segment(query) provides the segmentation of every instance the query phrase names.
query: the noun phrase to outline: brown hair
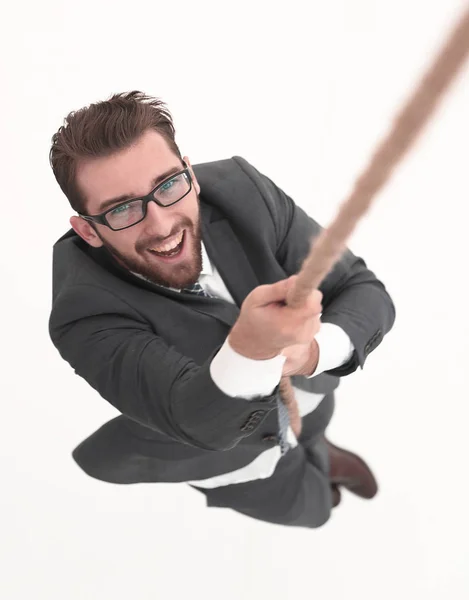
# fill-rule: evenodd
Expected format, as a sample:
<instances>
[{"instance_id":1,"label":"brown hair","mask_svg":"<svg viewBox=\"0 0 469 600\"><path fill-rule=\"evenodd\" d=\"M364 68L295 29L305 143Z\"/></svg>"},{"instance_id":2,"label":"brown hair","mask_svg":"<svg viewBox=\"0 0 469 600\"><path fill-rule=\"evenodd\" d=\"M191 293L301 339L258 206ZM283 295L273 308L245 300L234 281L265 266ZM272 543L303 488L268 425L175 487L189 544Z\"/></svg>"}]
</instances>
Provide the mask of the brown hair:
<instances>
[{"instance_id":1,"label":"brown hair","mask_svg":"<svg viewBox=\"0 0 469 600\"><path fill-rule=\"evenodd\" d=\"M80 159L94 158L108 156L114 152L127 148L149 129L154 129L166 140L172 152L182 160L179 149L175 142L175 131L170 112L162 101L137 91L114 94L110 99L92 104L75 112L70 112L59 129L53 136L49 159L56 180L75 212L86 214L85 199L79 189L76 180L76 169Z\"/></svg>"}]
</instances>

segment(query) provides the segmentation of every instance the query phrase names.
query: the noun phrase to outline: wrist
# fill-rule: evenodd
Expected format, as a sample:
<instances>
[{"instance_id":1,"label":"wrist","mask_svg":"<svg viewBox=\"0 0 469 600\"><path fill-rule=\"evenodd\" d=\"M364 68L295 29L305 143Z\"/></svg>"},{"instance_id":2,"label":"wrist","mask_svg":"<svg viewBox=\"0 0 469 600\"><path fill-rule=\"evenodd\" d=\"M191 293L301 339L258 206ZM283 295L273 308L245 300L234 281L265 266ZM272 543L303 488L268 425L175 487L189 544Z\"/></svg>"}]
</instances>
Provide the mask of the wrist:
<instances>
[{"instance_id":1,"label":"wrist","mask_svg":"<svg viewBox=\"0 0 469 600\"><path fill-rule=\"evenodd\" d=\"M309 359L297 374L309 377L313 375L317 368L319 360L319 343L314 338L310 345L310 350Z\"/></svg>"},{"instance_id":2,"label":"wrist","mask_svg":"<svg viewBox=\"0 0 469 600\"><path fill-rule=\"evenodd\" d=\"M256 348L254 344L250 342L247 336L240 334L239 330L233 328L227 338L228 343L232 350L233 350L240 355L253 360L268 360L276 357L280 353L266 353L266 352Z\"/></svg>"}]
</instances>

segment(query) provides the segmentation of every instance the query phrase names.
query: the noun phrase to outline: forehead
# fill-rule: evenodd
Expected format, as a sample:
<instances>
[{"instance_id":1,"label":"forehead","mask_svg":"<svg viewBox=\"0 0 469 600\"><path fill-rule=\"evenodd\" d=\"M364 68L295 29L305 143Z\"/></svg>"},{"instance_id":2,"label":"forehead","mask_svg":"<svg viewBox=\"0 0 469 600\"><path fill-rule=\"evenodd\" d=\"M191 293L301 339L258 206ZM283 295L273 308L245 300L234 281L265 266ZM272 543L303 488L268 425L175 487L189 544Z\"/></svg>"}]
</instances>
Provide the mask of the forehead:
<instances>
[{"instance_id":1,"label":"forehead","mask_svg":"<svg viewBox=\"0 0 469 600\"><path fill-rule=\"evenodd\" d=\"M144 195L150 191L151 183L156 176L170 168L181 166L181 162L178 158L170 149L166 141L161 135L154 131L149 131L144 134L130 147L115 153L110 156L87 160L80 163L77 168L77 183L86 200L87 213L95 214L102 203L107 200L124 195L135 196Z\"/></svg>"}]
</instances>

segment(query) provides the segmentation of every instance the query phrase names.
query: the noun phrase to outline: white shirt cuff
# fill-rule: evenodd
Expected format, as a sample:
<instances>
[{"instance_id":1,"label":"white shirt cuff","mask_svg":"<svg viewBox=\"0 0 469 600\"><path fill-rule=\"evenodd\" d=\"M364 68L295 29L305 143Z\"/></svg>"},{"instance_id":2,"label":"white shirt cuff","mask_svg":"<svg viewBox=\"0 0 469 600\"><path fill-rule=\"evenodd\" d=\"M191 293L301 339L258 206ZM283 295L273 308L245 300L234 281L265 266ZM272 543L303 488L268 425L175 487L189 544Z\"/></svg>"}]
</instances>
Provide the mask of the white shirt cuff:
<instances>
[{"instance_id":1,"label":"white shirt cuff","mask_svg":"<svg viewBox=\"0 0 469 600\"><path fill-rule=\"evenodd\" d=\"M320 330L315 337L319 347L319 359L317 367L314 373L306 378L311 378L316 376L325 371L334 369L348 362L352 356L354 351L354 347L349 337L341 327L331 323L321 323Z\"/></svg>"},{"instance_id":2,"label":"white shirt cuff","mask_svg":"<svg viewBox=\"0 0 469 600\"><path fill-rule=\"evenodd\" d=\"M230 345L227 338L219 351L212 360L210 367L210 373L213 381L221 391L230 396L242 397L249 399L260 395L263 396L270 395L279 383L282 376L282 370L287 357L281 355L265 360L256 360L245 357L237 353Z\"/></svg>"}]
</instances>

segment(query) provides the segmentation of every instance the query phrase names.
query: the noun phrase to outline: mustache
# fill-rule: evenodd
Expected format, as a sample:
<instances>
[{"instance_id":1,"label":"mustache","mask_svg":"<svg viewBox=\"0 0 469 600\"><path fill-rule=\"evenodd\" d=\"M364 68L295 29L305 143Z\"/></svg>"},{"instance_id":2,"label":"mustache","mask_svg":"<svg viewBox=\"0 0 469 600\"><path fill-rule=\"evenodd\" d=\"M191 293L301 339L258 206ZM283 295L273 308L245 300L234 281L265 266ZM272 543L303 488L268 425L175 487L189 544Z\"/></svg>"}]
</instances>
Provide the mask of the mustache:
<instances>
[{"instance_id":1,"label":"mustache","mask_svg":"<svg viewBox=\"0 0 469 600\"><path fill-rule=\"evenodd\" d=\"M174 238L174 236L178 235L182 232L186 232L188 228L183 226L175 230L176 231L165 238L148 238L144 240L140 241L136 244L136 250L139 251L145 250L149 248L161 245Z\"/></svg>"}]
</instances>

